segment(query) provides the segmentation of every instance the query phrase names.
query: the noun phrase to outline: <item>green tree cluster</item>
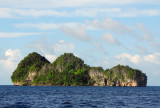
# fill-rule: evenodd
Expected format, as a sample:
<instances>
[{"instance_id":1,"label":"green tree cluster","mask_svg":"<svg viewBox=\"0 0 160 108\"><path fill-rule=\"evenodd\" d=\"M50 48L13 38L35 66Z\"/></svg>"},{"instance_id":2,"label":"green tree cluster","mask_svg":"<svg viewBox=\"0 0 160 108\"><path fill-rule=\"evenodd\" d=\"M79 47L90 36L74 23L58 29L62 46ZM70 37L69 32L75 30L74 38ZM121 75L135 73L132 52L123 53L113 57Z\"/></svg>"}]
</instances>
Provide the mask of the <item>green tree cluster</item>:
<instances>
[{"instance_id":1,"label":"green tree cluster","mask_svg":"<svg viewBox=\"0 0 160 108\"><path fill-rule=\"evenodd\" d=\"M35 72L39 71L42 67L43 66L46 64L47 64L51 63L44 57L43 57L39 54L35 52L34 52L30 54L26 57L19 63L17 68L13 73L11 77L12 81L12 82L25 81L25 80L28 75L29 71L35 71Z\"/></svg>"},{"instance_id":2,"label":"green tree cluster","mask_svg":"<svg viewBox=\"0 0 160 108\"><path fill-rule=\"evenodd\" d=\"M81 86L94 85L95 81L95 80L90 77L89 73L91 69L94 70L98 70L101 74L101 72L106 76L106 80L110 80L111 82L120 81L125 81L126 79L130 79L137 80L140 84L147 80L147 76L139 70L130 68L129 66L118 65L110 69L103 70L103 68L101 67L91 67L85 64L83 60L75 56L71 53L65 53L57 58L53 63L50 63L46 58L35 52L33 52L26 57L19 63L17 68L13 73L11 77L13 83L16 82L22 82L26 85L33 85L31 84L38 85L57 85L62 86L60 85L67 86ZM28 76L30 72L35 72L36 74L33 79L33 81L28 83L26 79ZM97 76L96 78L101 80L102 78Z\"/></svg>"}]
</instances>

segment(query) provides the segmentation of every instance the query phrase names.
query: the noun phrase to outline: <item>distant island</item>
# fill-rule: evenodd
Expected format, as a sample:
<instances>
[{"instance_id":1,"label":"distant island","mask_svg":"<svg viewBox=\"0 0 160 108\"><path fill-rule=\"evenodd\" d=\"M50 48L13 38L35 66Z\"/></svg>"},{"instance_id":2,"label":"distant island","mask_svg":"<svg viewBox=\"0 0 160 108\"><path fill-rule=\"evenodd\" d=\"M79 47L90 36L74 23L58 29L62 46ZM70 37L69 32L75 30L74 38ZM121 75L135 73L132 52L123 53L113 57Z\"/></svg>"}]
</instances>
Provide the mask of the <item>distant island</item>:
<instances>
[{"instance_id":1,"label":"distant island","mask_svg":"<svg viewBox=\"0 0 160 108\"><path fill-rule=\"evenodd\" d=\"M59 57L52 63L49 62L46 58L35 52L34 52L32 53L31 53L26 57L19 63L17 68L13 73L11 77L11 79L14 85L19 86L118 86L145 87L147 83L147 78L146 74L141 72L140 70L134 69L128 66L118 65L110 69L105 70L101 67L89 67L91 66L85 64L83 60L75 56L71 53L65 53Z\"/></svg>"}]
</instances>

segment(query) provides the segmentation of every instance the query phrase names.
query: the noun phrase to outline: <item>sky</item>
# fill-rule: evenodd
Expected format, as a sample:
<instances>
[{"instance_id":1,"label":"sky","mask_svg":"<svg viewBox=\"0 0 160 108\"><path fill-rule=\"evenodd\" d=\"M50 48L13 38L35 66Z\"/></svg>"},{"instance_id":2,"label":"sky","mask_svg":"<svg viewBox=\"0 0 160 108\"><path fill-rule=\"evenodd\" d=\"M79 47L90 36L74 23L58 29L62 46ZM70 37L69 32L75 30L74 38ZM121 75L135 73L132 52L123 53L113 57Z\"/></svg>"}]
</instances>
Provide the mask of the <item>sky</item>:
<instances>
[{"instance_id":1,"label":"sky","mask_svg":"<svg viewBox=\"0 0 160 108\"><path fill-rule=\"evenodd\" d=\"M148 86L160 86L160 29L160 0L0 0L0 85L13 85L10 78L12 74L21 60L30 53L37 52L48 59L52 63L56 58L64 53L71 53L83 59L85 63L91 66L101 66L105 69L110 68L119 64L124 65L128 65L133 68L140 70L148 76Z\"/></svg>"}]
</instances>

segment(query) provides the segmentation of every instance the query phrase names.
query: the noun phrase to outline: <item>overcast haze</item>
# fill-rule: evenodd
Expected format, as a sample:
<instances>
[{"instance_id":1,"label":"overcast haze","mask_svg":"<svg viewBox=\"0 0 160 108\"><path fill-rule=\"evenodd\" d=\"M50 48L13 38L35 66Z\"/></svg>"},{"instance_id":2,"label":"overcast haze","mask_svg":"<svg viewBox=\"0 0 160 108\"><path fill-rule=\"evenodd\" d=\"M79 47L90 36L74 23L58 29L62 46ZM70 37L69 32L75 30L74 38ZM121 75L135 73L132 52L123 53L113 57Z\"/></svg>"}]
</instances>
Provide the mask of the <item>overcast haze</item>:
<instances>
[{"instance_id":1,"label":"overcast haze","mask_svg":"<svg viewBox=\"0 0 160 108\"><path fill-rule=\"evenodd\" d=\"M129 65L130 67L138 69L147 74L148 78L148 86L160 86L160 19L160 0L0 0L0 85L12 85L10 77L20 61L21 60L30 53L35 51L44 56L51 62L52 62L59 56L65 52L70 52L84 60L87 65L94 66L101 66L105 69L110 68L118 64Z\"/></svg>"}]
</instances>

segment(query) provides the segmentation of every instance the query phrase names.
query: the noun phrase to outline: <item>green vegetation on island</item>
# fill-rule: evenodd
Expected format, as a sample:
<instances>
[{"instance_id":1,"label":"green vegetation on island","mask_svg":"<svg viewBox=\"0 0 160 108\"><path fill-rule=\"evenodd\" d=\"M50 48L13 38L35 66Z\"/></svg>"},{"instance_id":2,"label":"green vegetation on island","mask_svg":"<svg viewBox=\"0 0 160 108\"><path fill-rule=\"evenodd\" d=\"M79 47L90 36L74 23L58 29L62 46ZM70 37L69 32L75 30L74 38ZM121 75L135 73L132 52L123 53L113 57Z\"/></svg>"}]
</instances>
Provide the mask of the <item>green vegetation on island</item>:
<instances>
[{"instance_id":1,"label":"green vegetation on island","mask_svg":"<svg viewBox=\"0 0 160 108\"><path fill-rule=\"evenodd\" d=\"M39 71L42 67L43 65L51 63L44 57L43 57L39 54L35 52L34 52L30 54L21 61L18 65L17 69L14 71L12 77L11 75L12 82L15 82L21 81L23 80L24 82L27 77L30 71L34 71L35 72Z\"/></svg>"},{"instance_id":2,"label":"green vegetation on island","mask_svg":"<svg viewBox=\"0 0 160 108\"><path fill-rule=\"evenodd\" d=\"M147 76L139 70L133 69L128 66L126 66L118 65L110 69L105 70L101 67L91 67L88 65L84 64L83 60L75 56L71 53L65 53L59 57L52 63L49 62L46 58L35 52L33 52L26 57L19 63L17 68L13 73L11 77L13 84L15 85L38 86L146 86L147 82Z\"/></svg>"}]
</instances>

